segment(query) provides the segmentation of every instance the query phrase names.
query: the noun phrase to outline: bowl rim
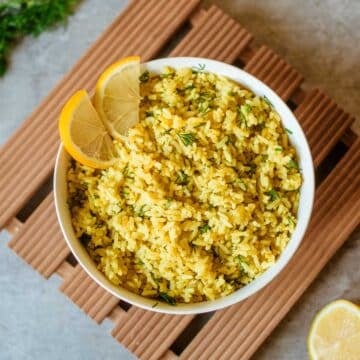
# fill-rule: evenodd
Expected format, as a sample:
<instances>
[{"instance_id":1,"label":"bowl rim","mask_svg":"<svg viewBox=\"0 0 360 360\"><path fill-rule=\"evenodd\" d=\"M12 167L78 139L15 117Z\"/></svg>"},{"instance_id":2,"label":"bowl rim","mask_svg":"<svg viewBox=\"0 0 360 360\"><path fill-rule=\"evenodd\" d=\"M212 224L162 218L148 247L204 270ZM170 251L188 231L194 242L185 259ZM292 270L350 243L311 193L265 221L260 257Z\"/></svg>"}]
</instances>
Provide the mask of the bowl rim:
<instances>
[{"instance_id":1,"label":"bowl rim","mask_svg":"<svg viewBox=\"0 0 360 360\"><path fill-rule=\"evenodd\" d=\"M224 75L246 87L256 94L266 96L273 104L281 119L282 124L286 120L291 122L296 134L301 137L295 141L300 141L301 145L296 148L302 170L303 180L299 203L298 217L299 221L288 243L274 264L252 282L229 295L218 299L198 303L180 304L172 306L153 299L149 299L112 284L97 268L81 243L74 235L72 226L66 225L65 217L69 215L69 209L64 198L64 181L60 179L67 172L61 164L68 161L70 157L60 143L56 158L53 181L54 193L54 200L57 217L62 233L68 246L82 268L97 284L117 298L146 310L163 313L180 315L189 314L198 314L218 310L240 302L257 292L270 283L278 275L282 272L297 250L304 236L310 221L314 201L315 187L314 167L310 148L305 135L295 116L284 101L270 88L260 80L245 71L234 66L216 60L194 57L169 57L149 61L141 64L142 68L161 68L167 65L177 68L193 66L203 63L211 69L216 68L220 71L209 70L214 73ZM300 206L305 207L303 217L299 218ZM234 80L232 76L233 72L235 77L241 78L241 80ZM306 183L306 191L304 196L304 185ZM302 225L299 229L300 219ZM302 158L298 155L302 152ZM294 142L290 140L294 147ZM259 89L255 92L254 88Z\"/></svg>"}]
</instances>

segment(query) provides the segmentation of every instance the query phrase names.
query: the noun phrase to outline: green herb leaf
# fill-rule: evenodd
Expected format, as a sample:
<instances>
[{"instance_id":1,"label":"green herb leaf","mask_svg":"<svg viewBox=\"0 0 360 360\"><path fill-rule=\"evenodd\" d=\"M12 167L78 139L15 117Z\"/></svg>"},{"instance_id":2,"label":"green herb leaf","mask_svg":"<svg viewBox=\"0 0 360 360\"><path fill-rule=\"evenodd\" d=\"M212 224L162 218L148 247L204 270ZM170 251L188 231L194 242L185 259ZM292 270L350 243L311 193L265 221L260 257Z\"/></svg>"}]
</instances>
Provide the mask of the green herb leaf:
<instances>
[{"instance_id":1,"label":"green herb leaf","mask_svg":"<svg viewBox=\"0 0 360 360\"><path fill-rule=\"evenodd\" d=\"M246 116L243 111L240 105L239 107L238 105L237 110L238 114L240 118L240 124L243 123L244 123L246 128L248 127L247 123L247 119Z\"/></svg>"},{"instance_id":2,"label":"green herb leaf","mask_svg":"<svg viewBox=\"0 0 360 360\"><path fill-rule=\"evenodd\" d=\"M150 209L146 204L142 204L144 205L141 205L139 209L136 211L135 215L142 218L149 217L146 214L146 212L150 210Z\"/></svg>"},{"instance_id":3,"label":"green herb leaf","mask_svg":"<svg viewBox=\"0 0 360 360\"><path fill-rule=\"evenodd\" d=\"M270 197L270 201L272 202L280 198L280 197L276 190L275 189L271 189L271 190L265 193L266 195Z\"/></svg>"},{"instance_id":4,"label":"green herb leaf","mask_svg":"<svg viewBox=\"0 0 360 360\"><path fill-rule=\"evenodd\" d=\"M189 177L185 172L181 170L178 174L177 178L175 182L176 184L181 185L187 185L189 182Z\"/></svg>"},{"instance_id":5,"label":"green herb leaf","mask_svg":"<svg viewBox=\"0 0 360 360\"><path fill-rule=\"evenodd\" d=\"M69 15L71 15L76 4L80 2L79 0L10 0L0 2L0 76L5 73L7 66L7 58L13 45L27 35L37 36L46 30L58 23L66 20Z\"/></svg>"},{"instance_id":6,"label":"green herb leaf","mask_svg":"<svg viewBox=\"0 0 360 360\"><path fill-rule=\"evenodd\" d=\"M252 109L251 106L252 105L246 104L245 103L244 108L247 113L251 112Z\"/></svg>"},{"instance_id":7,"label":"green herb leaf","mask_svg":"<svg viewBox=\"0 0 360 360\"><path fill-rule=\"evenodd\" d=\"M173 73L161 73L160 76L160 78L167 78L173 75Z\"/></svg>"},{"instance_id":8,"label":"green herb leaf","mask_svg":"<svg viewBox=\"0 0 360 360\"><path fill-rule=\"evenodd\" d=\"M183 89L186 90L191 90L195 88L195 85L194 84L190 84L188 85Z\"/></svg>"},{"instance_id":9,"label":"green herb leaf","mask_svg":"<svg viewBox=\"0 0 360 360\"><path fill-rule=\"evenodd\" d=\"M289 216L288 218L288 222L291 226L295 227L296 225L295 221Z\"/></svg>"},{"instance_id":10,"label":"green herb leaf","mask_svg":"<svg viewBox=\"0 0 360 360\"><path fill-rule=\"evenodd\" d=\"M286 168L289 169L299 169L299 165L298 164L295 160L291 159L286 165Z\"/></svg>"},{"instance_id":11,"label":"green herb leaf","mask_svg":"<svg viewBox=\"0 0 360 360\"><path fill-rule=\"evenodd\" d=\"M263 97L263 98L266 103L271 107L273 108L274 107L272 103L265 94Z\"/></svg>"},{"instance_id":12,"label":"green herb leaf","mask_svg":"<svg viewBox=\"0 0 360 360\"><path fill-rule=\"evenodd\" d=\"M145 83L149 81L150 75L149 71L146 70L140 75L139 80L141 83Z\"/></svg>"},{"instance_id":13,"label":"green herb leaf","mask_svg":"<svg viewBox=\"0 0 360 360\"><path fill-rule=\"evenodd\" d=\"M262 161L264 162L268 160L268 155L266 154L262 154L261 157Z\"/></svg>"},{"instance_id":14,"label":"green herb leaf","mask_svg":"<svg viewBox=\"0 0 360 360\"><path fill-rule=\"evenodd\" d=\"M275 150L277 152L282 152L283 151L282 147L276 147Z\"/></svg>"},{"instance_id":15,"label":"green herb leaf","mask_svg":"<svg viewBox=\"0 0 360 360\"><path fill-rule=\"evenodd\" d=\"M173 200L172 198L167 198L166 201L165 208L168 209L169 209Z\"/></svg>"},{"instance_id":16,"label":"green herb leaf","mask_svg":"<svg viewBox=\"0 0 360 360\"><path fill-rule=\"evenodd\" d=\"M154 116L154 112L152 111L146 111L145 113L146 117L153 117Z\"/></svg>"},{"instance_id":17,"label":"green herb leaf","mask_svg":"<svg viewBox=\"0 0 360 360\"><path fill-rule=\"evenodd\" d=\"M178 135L181 140L185 146L188 146L192 144L196 141L196 137L195 134L191 133L178 133Z\"/></svg>"},{"instance_id":18,"label":"green herb leaf","mask_svg":"<svg viewBox=\"0 0 360 360\"><path fill-rule=\"evenodd\" d=\"M246 273L246 269L245 269L244 265L248 265L247 260L244 256L240 255L238 255L237 258L241 273Z\"/></svg>"},{"instance_id":19,"label":"green herb leaf","mask_svg":"<svg viewBox=\"0 0 360 360\"><path fill-rule=\"evenodd\" d=\"M166 293L164 292L160 292L159 294L159 298L164 301L170 305L176 305L176 301L174 297L172 297Z\"/></svg>"},{"instance_id":20,"label":"green herb leaf","mask_svg":"<svg viewBox=\"0 0 360 360\"><path fill-rule=\"evenodd\" d=\"M92 238L91 235L86 234L88 233L83 233L79 238L79 239L84 246L88 246L88 245L90 242Z\"/></svg>"},{"instance_id":21,"label":"green herb leaf","mask_svg":"<svg viewBox=\"0 0 360 360\"><path fill-rule=\"evenodd\" d=\"M203 234L207 232L212 228L210 227L207 223L199 227L199 231L202 235Z\"/></svg>"},{"instance_id":22,"label":"green herb leaf","mask_svg":"<svg viewBox=\"0 0 360 360\"><path fill-rule=\"evenodd\" d=\"M285 127L286 132L290 133L288 134L293 134L293 133L290 129L286 128Z\"/></svg>"},{"instance_id":23,"label":"green herb leaf","mask_svg":"<svg viewBox=\"0 0 360 360\"><path fill-rule=\"evenodd\" d=\"M193 72L195 73L202 72L204 71L206 66L205 64L200 64L200 62L197 66L193 66L192 69Z\"/></svg>"}]
</instances>

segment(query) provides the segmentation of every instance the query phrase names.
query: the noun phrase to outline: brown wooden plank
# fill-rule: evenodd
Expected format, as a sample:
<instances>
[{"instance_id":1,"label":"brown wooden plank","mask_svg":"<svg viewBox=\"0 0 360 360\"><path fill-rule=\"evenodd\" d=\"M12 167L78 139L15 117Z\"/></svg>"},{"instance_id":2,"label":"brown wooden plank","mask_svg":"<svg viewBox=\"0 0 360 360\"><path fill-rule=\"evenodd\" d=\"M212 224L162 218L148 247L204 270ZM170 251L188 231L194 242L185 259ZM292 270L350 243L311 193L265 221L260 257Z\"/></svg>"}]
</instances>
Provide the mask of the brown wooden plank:
<instances>
[{"instance_id":1,"label":"brown wooden plank","mask_svg":"<svg viewBox=\"0 0 360 360\"><path fill-rule=\"evenodd\" d=\"M138 0L133 2L113 23L51 92L4 146L0 153L0 229L4 226L18 211L50 174L53 168L55 156L59 143L57 131L57 118L60 110L67 98L78 88L92 89L99 74L104 68L121 57L136 53L140 55L144 62L156 54L171 36L187 19L195 7L199 4L199 0Z\"/></svg>"},{"instance_id":2,"label":"brown wooden plank","mask_svg":"<svg viewBox=\"0 0 360 360\"><path fill-rule=\"evenodd\" d=\"M237 22L232 18L217 7L213 6L205 13L204 13L193 28L171 53L171 56L192 56L210 58L230 63L234 62L238 57L240 53L252 40L252 35Z\"/></svg>"},{"instance_id":3,"label":"brown wooden plank","mask_svg":"<svg viewBox=\"0 0 360 360\"><path fill-rule=\"evenodd\" d=\"M7 245L13 250L25 261L35 269L43 276L47 278L51 275L66 258L70 252L62 236L61 232L54 209L53 196L51 192L47 197L35 211L21 227L20 230Z\"/></svg>"},{"instance_id":4,"label":"brown wooden plank","mask_svg":"<svg viewBox=\"0 0 360 360\"><path fill-rule=\"evenodd\" d=\"M88 315L98 323L101 323L110 312L116 307L119 302L119 300L94 282L84 271L79 264L78 264L68 276L66 276L63 284L61 285L60 290L66 295L80 308Z\"/></svg>"},{"instance_id":5,"label":"brown wooden plank","mask_svg":"<svg viewBox=\"0 0 360 360\"><path fill-rule=\"evenodd\" d=\"M5 225L5 229L11 234L14 235L18 232L19 232L22 226L22 222L15 217L13 218L11 218L9 222Z\"/></svg>"},{"instance_id":6,"label":"brown wooden plank","mask_svg":"<svg viewBox=\"0 0 360 360\"><path fill-rule=\"evenodd\" d=\"M300 85L302 83L303 77L283 59L272 50L265 46L261 46L255 53L249 61L244 69L261 80L274 90L283 100L287 101Z\"/></svg>"},{"instance_id":7,"label":"brown wooden plank","mask_svg":"<svg viewBox=\"0 0 360 360\"><path fill-rule=\"evenodd\" d=\"M299 121L303 128L311 148L315 165L318 166L349 127L354 120L350 115L346 113L332 100L318 89L316 89L308 93L303 102L301 102L295 111L295 115Z\"/></svg>"},{"instance_id":8,"label":"brown wooden plank","mask_svg":"<svg viewBox=\"0 0 360 360\"><path fill-rule=\"evenodd\" d=\"M284 270L265 288L255 295L233 307L217 312L186 349L182 355L181 359L206 359L210 358L219 359L248 359L277 325L315 278L321 270L360 222L360 139L358 139L345 156L317 190L314 212L309 228L298 251Z\"/></svg>"},{"instance_id":9,"label":"brown wooden plank","mask_svg":"<svg viewBox=\"0 0 360 360\"><path fill-rule=\"evenodd\" d=\"M174 316L146 311L133 306L127 313L129 316L124 324L120 322L115 326L112 332L112 336L124 345L138 357L143 360L158 359L165 355L167 350L187 325L189 324L193 317L189 315L185 316ZM167 356L172 355L168 353Z\"/></svg>"},{"instance_id":10,"label":"brown wooden plank","mask_svg":"<svg viewBox=\"0 0 360 360\"><path fill-rule=\"evenodd\" d=\"M175 353L170 350L168 350L161 358L161 360L174 360L178 359L178 357Z\"/></svg>"}]
</instances>

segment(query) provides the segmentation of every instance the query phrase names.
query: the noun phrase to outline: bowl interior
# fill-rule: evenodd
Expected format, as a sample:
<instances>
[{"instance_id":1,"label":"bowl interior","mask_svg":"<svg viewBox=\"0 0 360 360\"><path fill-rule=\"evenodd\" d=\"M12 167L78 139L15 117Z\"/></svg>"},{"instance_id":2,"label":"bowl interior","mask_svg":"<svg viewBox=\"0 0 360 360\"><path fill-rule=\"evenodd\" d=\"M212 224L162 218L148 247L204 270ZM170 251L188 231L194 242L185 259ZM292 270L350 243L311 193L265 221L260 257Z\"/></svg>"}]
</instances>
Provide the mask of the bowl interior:
<instances>
[{"instance_id":1,"label":"bowl interior","mask_svg":"<svg viewBox=\"0 0 360 360\"><path fill-rule=\"evenodd\" d=\"M142 65L143 69L147 69L151 72L160 72L164 66L170 66L174 68L197 67L201 64L205 65L205 70L227 77L246 87L259 96L266 96L280 115L283 126L291 130L290 140L297 152L299 159L299 165L302 171L303 183L300 192L300 196L297 226L288 244L275 264L251 283L223 298L215 300L192 304L179 304L173 306L137 295L125 289L114 286L96 267L94 263L81 243L75 236L71 221L70 212L67 203L67 190L66 173L68 168L70 157L61 145L60 147L55 165L54 190L56 211L61 228L65 238L74 255L85 271L99 284L115 296L132 304L147 309L160 312L176 314L186 314L199 313L216 310L233 304L250 296L270 282L285 266L297 249L308 225L312 209L314 194L314 172L312 159L309 147L304 134L296 119L285 103L266 85L251 75L233 66L220 62L208 59L185 57L167 58L151 61Z\"/></svg>"}]
</instances>

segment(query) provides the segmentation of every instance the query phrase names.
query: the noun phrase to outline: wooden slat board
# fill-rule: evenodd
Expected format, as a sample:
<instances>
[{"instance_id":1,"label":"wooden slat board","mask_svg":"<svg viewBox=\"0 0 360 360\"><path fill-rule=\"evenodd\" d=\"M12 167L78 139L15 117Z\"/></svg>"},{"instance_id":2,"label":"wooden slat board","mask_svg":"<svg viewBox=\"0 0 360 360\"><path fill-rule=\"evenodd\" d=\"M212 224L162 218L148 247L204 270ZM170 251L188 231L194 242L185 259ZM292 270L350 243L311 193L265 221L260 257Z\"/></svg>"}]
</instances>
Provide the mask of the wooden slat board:
<instances>
[{"instance_id":1,"label":"wooden slat board","mask_svg":"<svg viewBox=\"0 0 360 360\"><path fill-rule=\"evenodd\" d=\"M0 152L0 228L6 227L13 236L8 246L45 278L57 273L64 280L59 290L98 324L107 317L115 323L111 335L141 359L248 359L277 325L349 235L360 222L360 139L350 129L353 119L319 89L304 91L302 87L303 77L282 58L265 46L254 47L252 43L253 35L215 5L206 10L199 5L199 0L138 0L132 2L124 12L117 18L9 140ZM308 138L316 168L342 138L350 146L346 154L317 189L313 217L306 235L299 249L284 271L269 285L245 301L226 309L216 312L179 355L169 349L182 333L187 330L195 316L173 316L150 312L134 307L124 308L119 300L101 288L77 265L70 264L68 258L70 251L62 237L55 215L52 192L47 196L23 224L16 218L16 214L41 187L53 170L55 154L58 146L57 119L61 107L72 92L79 88L92 89L99 74L105 67L120 57L131 54L140 54L143 60L151 59L161 52L183 24L188 24L190 29L170 52L170 56L195 56L211 58L234 64L240 58L245 64L244 69L265 82L285 100L295 104L295 113ZM28 147L33 151L22 151Z\"/></svg>"}]
</instances>

